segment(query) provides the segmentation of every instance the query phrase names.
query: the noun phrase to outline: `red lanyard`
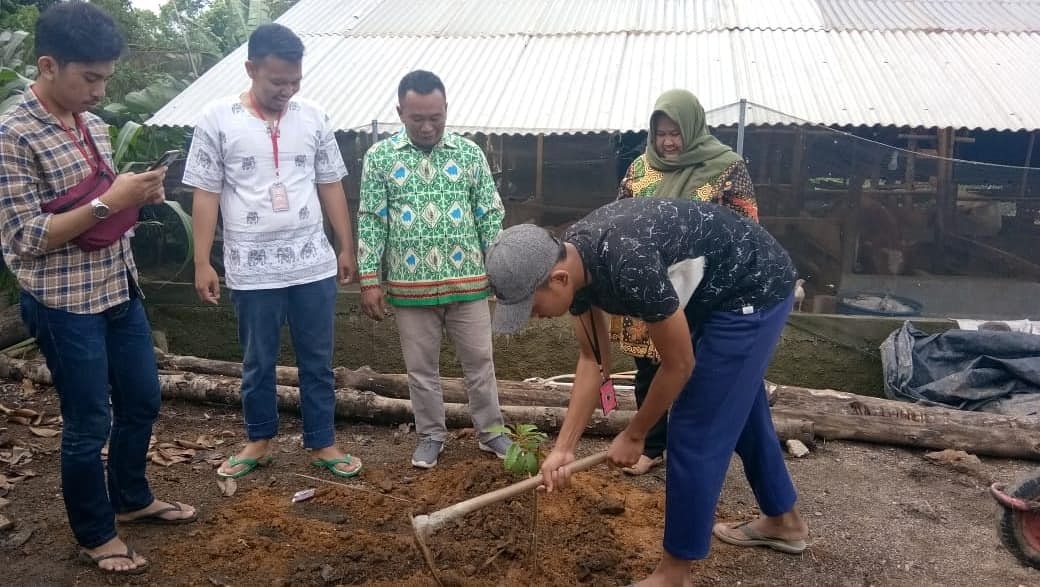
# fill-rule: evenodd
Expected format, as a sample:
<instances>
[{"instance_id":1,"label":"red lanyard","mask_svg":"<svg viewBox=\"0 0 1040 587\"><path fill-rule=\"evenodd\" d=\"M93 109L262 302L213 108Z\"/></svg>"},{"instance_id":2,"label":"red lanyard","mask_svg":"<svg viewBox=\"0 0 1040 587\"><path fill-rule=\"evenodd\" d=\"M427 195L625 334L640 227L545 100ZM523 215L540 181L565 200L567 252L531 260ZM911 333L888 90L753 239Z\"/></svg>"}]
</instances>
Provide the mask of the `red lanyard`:
<instances>
[{"instance_id":1,"label":"red lanyard","mask_svg":"<svg viewBox=\"0 0 1040 587\"><path fill-rule=\"evenodd\" d=\"M272 144L273 158L276 177L279 177L279 147L278 142L280 133L279 129L280 121L285 112L283 110L274 121L268 121L263 111L256 100L252 91L249 91L249 95L251 106L257 116L263 120L267 125Z\"/></svg>"},{"instance_id":2,"label":"red lanyard","mask_svg":"<svg viewBox=\"0 0 1040 587\"><path fill-rule=\"evenodd\" d=\"M73 113L76 129L81 135L81 137L76 135L64 122L49 109L44 101L40 98L35 89L35 85L29 87L45 111L52 115L57 121L59 125L83 156L92 172L96 171L97 163L88 153L84 147L81 140L92 141L88 134L88 130L82 123L78 115Z\"/></svg>"}]
</instances>

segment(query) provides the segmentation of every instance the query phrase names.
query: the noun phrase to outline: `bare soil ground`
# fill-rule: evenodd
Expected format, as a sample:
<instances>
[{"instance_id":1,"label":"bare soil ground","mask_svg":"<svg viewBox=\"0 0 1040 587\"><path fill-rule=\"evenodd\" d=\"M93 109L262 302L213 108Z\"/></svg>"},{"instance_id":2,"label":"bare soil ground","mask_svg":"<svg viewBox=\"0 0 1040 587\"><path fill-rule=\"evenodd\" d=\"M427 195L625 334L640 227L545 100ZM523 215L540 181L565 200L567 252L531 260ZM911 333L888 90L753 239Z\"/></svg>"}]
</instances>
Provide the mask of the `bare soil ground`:
<instances>
[{"instance_id":1,"label":"bare soil ground","mask_svg":"<svg viewBox=\"0 0 1040 587\"><path fill-rule=\"evenodd\" d=\"M450 442L438 468L425 473L408 464L416 436L400 430L341 423L337 439L366 462L364 473L345 487L313 481L300 474L332 479L310 467L299 444L300 424L295 416L284 414L275 463L240 481L233 496L222 496L211 461L236 449L243 437L237 409L167 402L155 430L158 444L231 434L211 450L199 450L186 462L148 468L157 495L197 505L202 515L195 524L167 527L124 526L122 533L153 564L146 574L133 578L105 576L78 562L61 501L58 472L59 437L40 437L23 424L0 421L0 458L8 458L20 447L32 453L13 466L0 463L1 475L34 474L13 482L0 513L15 522L14 528L0 532L0 572L10 585L367 585L386 586L433 585L413 544L409 514L435 510L515 481L504 472L499 461L477 451L475 439L463 436ZM1020 566L997 542L994 504L985 491L989 479L1009 481L1034 469L1031 463L986 459L978 469L961 472L925 461L919 451L837 442L819 446L806 458L789 461L812 532L812 548L800 557L716 543L708 560L696 564L692 577L695 585L1040 585L1040 573ZM580 475L572 490L538 498L536 543L532 554L532 498L526 497L481 510L432 536L430 544L445 580L454 585L624 585L647 574L656 564L662 532L664 469L634 480L605 467ZM755 503L735 459L718 510L719 520L739 520L756 513ZM58 410L53 390L9 383L0 387L0 404L55 415ZM292 505L292 493L311 486L319 490L315 499ZM604 440L586 439L584 451L605 448Z\"/></svg>"}]
</instances>

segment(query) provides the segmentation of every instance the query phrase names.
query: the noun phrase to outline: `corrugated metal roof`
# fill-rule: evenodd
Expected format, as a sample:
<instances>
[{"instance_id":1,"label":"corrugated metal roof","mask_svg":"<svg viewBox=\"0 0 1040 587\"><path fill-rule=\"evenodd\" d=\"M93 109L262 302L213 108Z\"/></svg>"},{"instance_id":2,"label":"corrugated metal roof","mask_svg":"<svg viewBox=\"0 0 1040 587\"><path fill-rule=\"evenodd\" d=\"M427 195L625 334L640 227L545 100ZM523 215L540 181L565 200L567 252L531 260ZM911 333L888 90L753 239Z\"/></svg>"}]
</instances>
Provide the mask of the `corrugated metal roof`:
<instances>
[{"instance_id":1,"label":"corrugated metal roof","mask_svg":"<svg viewBox=\"0 0 1040 587\"><path fill-rule=\"evenodd\" d=\"M896 30L979 32L1040 32L1040 2L1034 0L593 0L310 0L300 3L279 20L301 34L346 34L366 36L465 36L593 34L620 32L697 32L746 29L769 29L861 31Z\"/></svg>"},{"instance_id":2,"label":"corrugated metal roof","mask_svg":"<svg viewBox=\"0 0 1040 587\"><path fill-rule=\"evenodd\" d=\"M1040 129L1040 76L1035 75L1040 58L1040 34L1000 34L767 30L723 30L701 33L475 37L453 38L401 37L303 36L307 48L302 94L325 105L339 130L366 129L372 120L396 124L396 89L400 76L415 68L429 69L441 76L447 87L450 125L461 130L527 134L637 130L645 128L652 103L663 90L683 86L698 94L707 110L719 108L744 99L810 122L831 125L882 125L997 129L1001 130ZM244 51L241 47L203 76L156 114L151 125L192 125L205 102L243 90L249 84L243 68ZM763 109L752 109L748 123L790 123ZM714 124L736 124L735 108L714 113Z\"/></svg>"}]
</instances>

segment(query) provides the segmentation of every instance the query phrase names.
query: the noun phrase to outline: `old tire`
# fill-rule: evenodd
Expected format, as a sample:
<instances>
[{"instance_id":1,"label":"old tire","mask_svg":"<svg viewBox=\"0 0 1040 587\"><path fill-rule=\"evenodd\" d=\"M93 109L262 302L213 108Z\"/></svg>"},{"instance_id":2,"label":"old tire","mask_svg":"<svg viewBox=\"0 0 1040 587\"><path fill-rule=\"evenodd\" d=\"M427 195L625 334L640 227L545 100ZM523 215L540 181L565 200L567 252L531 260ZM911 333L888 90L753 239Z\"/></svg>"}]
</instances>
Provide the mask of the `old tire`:
<instances>
[{"instance_id":1,"label":"old tire","mask_svg":"<svg viewBox=\"0 0 1040 587\"><path fill-rule=\"evenodd\" d=\"M1001 506L998 516L998 533L1003 544L1019 561L1028 566L1040 569L1040 511L1021 511ZM1040 500L1040 473L1035 472L1029 477L1021 480L1006 490L1007 495L1029 501Z\"/></svg>"}]
</instances>

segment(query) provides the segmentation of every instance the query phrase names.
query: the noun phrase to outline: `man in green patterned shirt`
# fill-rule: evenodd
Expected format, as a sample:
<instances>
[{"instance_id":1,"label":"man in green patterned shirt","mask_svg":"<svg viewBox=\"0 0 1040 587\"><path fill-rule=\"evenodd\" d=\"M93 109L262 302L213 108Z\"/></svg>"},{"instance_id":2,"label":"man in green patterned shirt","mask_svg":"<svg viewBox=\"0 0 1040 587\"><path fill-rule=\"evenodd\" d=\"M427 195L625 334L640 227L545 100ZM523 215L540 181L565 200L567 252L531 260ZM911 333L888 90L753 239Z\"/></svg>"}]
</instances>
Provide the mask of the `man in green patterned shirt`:
<instances>
[{"instance_id":1,"label":"man in green patterned shirt","mask_svg":"<svg viewBox=\"0 0 1040 587\"><path fill-rule=\"evenodd\" d=\"M358 255L362 310L375 321L385 318L384 294L395 310L419 442L411 462L419 468L435 467L447 436L439 367L442 330L447 330L463 368L471 416L478 432L479 448L504 458L511 441L487 430L502 423L493 362L487 280L484 265L484 251L501 230L504 211L484 154L475 143L458 135L444 132L447 106L444 85L434 73L418 70L405 75L398 87L398 112L405 129L373 146L364 156L358 225L359 237Z\"/></svg>"}]
</instances>

